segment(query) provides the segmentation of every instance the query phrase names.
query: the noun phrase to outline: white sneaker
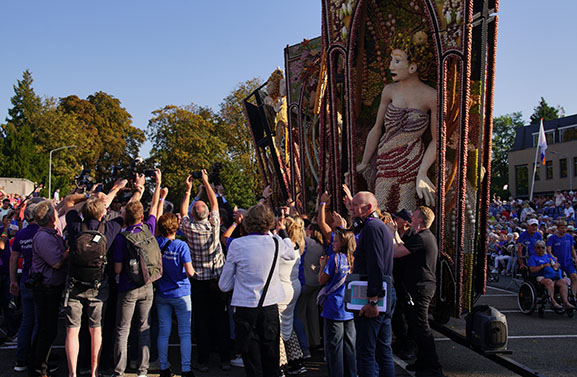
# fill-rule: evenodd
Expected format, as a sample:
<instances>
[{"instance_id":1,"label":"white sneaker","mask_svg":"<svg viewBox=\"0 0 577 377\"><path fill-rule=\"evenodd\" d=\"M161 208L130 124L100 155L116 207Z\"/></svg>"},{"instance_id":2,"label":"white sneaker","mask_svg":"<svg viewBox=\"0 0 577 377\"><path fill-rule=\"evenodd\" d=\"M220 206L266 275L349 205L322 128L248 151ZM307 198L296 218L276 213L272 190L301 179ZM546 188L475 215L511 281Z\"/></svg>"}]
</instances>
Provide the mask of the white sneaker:
<instances>
[{"instance_id":1,"label":"white sneaker","mask_svg":"<svg viewBox=\"0 0 577 377\"><path fill-rule=\"evenodd\" d=\"M496 269L494 269L490 272L493 273L498 273L498 270Z\"/></svg>"},{"instance_id":2,"label":"white sneaker","mask_svg":"<svg viewBox=\"0 0 577 377\"><path fill-rule=\"evenodd\" d=\"M237 356L237 357L231 360L230 363L231 365L236 367L243 368L244 366L244 364L241 356Z\"/></svg>"}]
</instances>

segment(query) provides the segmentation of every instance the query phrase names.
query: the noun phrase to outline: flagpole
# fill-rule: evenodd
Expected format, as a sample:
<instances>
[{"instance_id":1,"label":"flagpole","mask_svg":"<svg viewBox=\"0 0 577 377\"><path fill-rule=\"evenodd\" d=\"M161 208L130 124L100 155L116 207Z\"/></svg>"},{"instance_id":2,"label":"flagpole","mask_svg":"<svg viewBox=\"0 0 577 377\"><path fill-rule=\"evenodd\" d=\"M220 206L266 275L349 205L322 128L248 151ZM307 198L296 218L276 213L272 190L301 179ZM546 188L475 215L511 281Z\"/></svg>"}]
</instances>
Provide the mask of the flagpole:
<instances>
[{"instance_id":1,"label":"flagpole","mask_svg":"<svg viewBox=\"0 0 577 377\"><path fill-rule=\"evenodd\" d=\"M543 122L543 118L541 118L540 122L538 142L536 148L535 160L533 170L533 175L530 193L529 200L532 201L534 192L534 187L536 172L537 164L537 160L539 149L542 155L541 160L544 164L545 160L545 152L547 148L546 135L545 137Z\"/></svg>"},{"instance_id":2,"label":"flagpole","mask_svg":"<svg viewBox=\"0 0 577 377\"><path fill-rule=\"evenodd\" d=\"M532 181L529 199L529 201L532 201L533 197L534 190L534 186L536 173L537 163L539 148L539 144L537 144L536 149L534 164L533 168Z\"/></svg>"}]
</instances>

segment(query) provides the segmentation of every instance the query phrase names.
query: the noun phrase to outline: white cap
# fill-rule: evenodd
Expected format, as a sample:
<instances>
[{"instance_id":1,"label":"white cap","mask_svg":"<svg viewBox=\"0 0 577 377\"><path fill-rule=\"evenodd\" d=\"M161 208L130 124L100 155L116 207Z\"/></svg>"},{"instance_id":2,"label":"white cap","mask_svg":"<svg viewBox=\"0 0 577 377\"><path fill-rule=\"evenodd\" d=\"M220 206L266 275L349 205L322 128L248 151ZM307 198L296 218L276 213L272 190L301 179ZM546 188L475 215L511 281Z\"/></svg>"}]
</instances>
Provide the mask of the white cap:
<instances>
[{"instance_id":1,"label":"white cap","mask_svg":"<svg viewBox=\"0 0 577 377\"><path fill-rule=\"evenodd\" d=\"M529 219L527 222L528 225L538 225L538 223L539 223L537 219L531 218L533 219Z\"/></svg>"}]
</instances>

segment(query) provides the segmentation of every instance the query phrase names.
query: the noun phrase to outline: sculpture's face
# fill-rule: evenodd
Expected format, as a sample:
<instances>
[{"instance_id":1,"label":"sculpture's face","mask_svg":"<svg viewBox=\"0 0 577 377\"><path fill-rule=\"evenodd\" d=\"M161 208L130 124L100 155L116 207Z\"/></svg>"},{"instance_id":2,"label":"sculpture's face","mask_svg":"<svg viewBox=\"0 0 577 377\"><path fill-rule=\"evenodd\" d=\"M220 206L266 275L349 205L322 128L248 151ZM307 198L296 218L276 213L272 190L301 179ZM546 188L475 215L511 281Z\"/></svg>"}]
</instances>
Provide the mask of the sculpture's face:
<instances>
[{"instance_id":1,"label":"sculpture's face","mask_svg":"<svg viewBox=\"0 0 577 377\"><path fill-rule=\"evenodd\" d=\"M398 49L394 49L391 54L391 61L389 67L390 72L394 82L406 80L413 72L414 68L412 68L413 64L409 64L408 58L407 54L403 51Z\"/></svg>"}]
</instances>

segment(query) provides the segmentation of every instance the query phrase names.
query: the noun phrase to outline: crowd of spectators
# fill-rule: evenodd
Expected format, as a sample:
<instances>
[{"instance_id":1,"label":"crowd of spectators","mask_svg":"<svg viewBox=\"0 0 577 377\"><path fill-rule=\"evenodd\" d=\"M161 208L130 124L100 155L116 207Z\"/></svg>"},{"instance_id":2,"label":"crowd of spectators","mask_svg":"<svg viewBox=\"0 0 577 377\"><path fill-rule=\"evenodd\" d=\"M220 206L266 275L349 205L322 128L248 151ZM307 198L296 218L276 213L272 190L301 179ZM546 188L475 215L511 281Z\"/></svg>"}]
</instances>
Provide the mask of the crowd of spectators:
<instances>
[{"instance_id":1,"label":"crowd of spectators","mask_svg":"<svg viewBox=\"0 0 577 377\"><path fill-rule=\"evenodd\" d=\"M300 375L307 372L303 362L313 353L323 351L330 376L372 376L379 370L386 375L394 375L392 332L392 313L398 289L404 298L412 296L417 305L402 309L418 350L415 363L409 365L417 374L442 375L426 316L434 291L437 248L433 234L428 230L435 216L427 207L390 215L379 211L374 194L365 191L353 195L345 185L343 190L348 216L329 211L331 198L326 192L320 196L316 214L299 213L290 198L284 206L274 208L269 187L250 209L238 209L227 202L223 187L210 181L206 170L200 174L201 185L192 199L194 176L187 177L179 208L168 202L160 170L155 169L149 179L138 173L133 178L117 180L106 194L95 185L91 189L79 188L57 201L40 198L37 188L28 198L4 197L0 214L2 225L0 232L2 314L2 340L18 337L14 370L33 376L49 376L56 368L51 352L62 317L65 325L65 353L69 377L81 374L122 376L130 368L142 377L157 369L163 377L174 375L168 359L169 338L174 322L180 342L180 375L194 377L194 371L208 372L211 352L217 351L220 361L217 367L226 372L233 366L244 367L248 376ZM367 280L367 303L355 313L345 309L345 280L353 274ZM386 278L393 275L393 257L405 271L401 286L386 286ZM380 311L385 290L392 300ZM20 321L15 314L18 309L23 314ZM193 341L196 345L195 360L192 351ZM143 203L146 189L150 199Z\"/></svg>"},{"instance_id":2,"label":"crowd of spectators","mask_svg":"<svg viewBox=\"0 0 577 377\"><path fill-rule=\"evenodd\" d=\"M552 195L542 195L535 197L532 201L526 200L509 198L508 200L501 200L499 196L494 196L490 204L488 218L488 242L489 268L494 273L498 272L504 275L511 275L519 272L519 267L525 267L526 260L519 258L519 252L525 253L524 249L520 250L519 245L525 241L519 237L531 227L536 225L536 230L545 242L558 232L558 221L566 221L566 232L571 236L576 236L575 229L575 209L577 205L577 195L572 192L557 191Z\"/></svg>"}]
</instances>

